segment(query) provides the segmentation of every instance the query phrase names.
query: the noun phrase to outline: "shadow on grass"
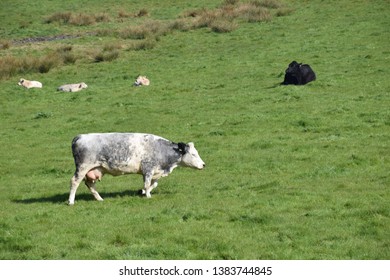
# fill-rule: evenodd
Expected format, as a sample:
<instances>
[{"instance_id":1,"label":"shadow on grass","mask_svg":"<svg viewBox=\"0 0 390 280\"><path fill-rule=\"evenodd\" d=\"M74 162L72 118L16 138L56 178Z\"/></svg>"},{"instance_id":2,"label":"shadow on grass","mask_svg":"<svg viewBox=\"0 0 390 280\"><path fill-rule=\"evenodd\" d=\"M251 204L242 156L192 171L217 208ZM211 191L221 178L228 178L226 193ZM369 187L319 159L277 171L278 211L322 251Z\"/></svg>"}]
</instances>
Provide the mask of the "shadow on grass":
<instances>
[{"instance_id":1,"label":"shadow on grass","mask_svg":"<svg viewBox=\"0 0 390 280\"><path fill-rule=\"evenodd\" d=\"M30 198L24 199L16 199L12 200L12 202L25 204L40 203L64 203L68 201L69 193L68 191L67 193L59 194L47 197ZM127 191L117 192L99 192L99 193L103 199L110 198L129 196L141 196L141 190L125 190ZM82 194L76 195L76 201L82 201L80 200L89 201L93 201L95 200L92 194L84 193Z\"/></svg>"}]
</instances>

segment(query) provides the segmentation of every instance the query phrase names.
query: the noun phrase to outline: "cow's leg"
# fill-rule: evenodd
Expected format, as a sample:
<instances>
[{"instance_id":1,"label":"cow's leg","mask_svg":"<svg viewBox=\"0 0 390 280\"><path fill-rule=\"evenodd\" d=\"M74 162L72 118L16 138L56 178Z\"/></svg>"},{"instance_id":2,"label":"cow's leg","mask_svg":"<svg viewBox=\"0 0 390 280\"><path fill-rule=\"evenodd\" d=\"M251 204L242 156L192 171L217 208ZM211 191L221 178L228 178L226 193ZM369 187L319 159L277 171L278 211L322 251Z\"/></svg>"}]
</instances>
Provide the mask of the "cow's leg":
<instances>
[{"instance_id":1,"label":"cow's leg","mask_svg":"<svg viewBox=\"0 0 390 280\"><path fill-rule=\"evenodd\" d=\"M75 200L75 195L78 187L82 180L83 180L84 176L80 176L78 172L76 171L74 175L71 180L70 185L70 193L69 197L68 202L69 205L73 205Z\"/></svg>"},{"instance_id":2,"label":"cow's leg","mask_svg":"<svg viewBox=\"0 0 390 280\"><path fill-rule=\"evenodd\" d=\"M158 184L157 180L152 180L151 183L151 191L157 187L158 185Z\"/></svg>"},{"instance_id":3,"label":"cow's leg","mask_svg":"<svg viewBox=\"0 0 390 280\"><path fill-rule=\"evenodd\" d=\"M76 170L73 177L72 178L70 184L70 193L69 197L68 202L69 205L73 205L75 200L75 196L77 189L81 182L83 180L90 168L76 168Z\"/></svg>"},{"instance_id":4,"label":"cow's leg","mask_svg":"<svg viewBox=\"0 0 390 280\"><path fill-rule=\"evenodd\" d=\"M89 189L92 194L95 198L95 199L99 201L103 201L102 197L99 194L96 190L96 186L95 182L97 181L93 180L86 179L85 182L86 185Z\"/></svg>"},{"instance_id":5,"label":"cow's leg","mask_svg":"<svg viewBox=\"0 0 390 280\"><path fill-rule=\"evenodd\" d=\"M158 186L158 184L157 180L153 180L152 179L149 193L150 195L150 192ZM145 189L142 189L142 194L145 195L146 193ZM148 196L151 197L151 196L152 195Z\"/></svg>"},{"instance_id":6,"label":"cow's leg","mask_svg":"<svg viewBox=\"0 0 390 280\"><path fill-rule=\"evenodd\" d=\"M150 192L153 188L151 184L152 182L152 174L150 173L146 173L148 174L144 174L144 187L142 191L142 193L146 195L147 198L150 198L151 196Z\"/></svg>"}]
</instances>

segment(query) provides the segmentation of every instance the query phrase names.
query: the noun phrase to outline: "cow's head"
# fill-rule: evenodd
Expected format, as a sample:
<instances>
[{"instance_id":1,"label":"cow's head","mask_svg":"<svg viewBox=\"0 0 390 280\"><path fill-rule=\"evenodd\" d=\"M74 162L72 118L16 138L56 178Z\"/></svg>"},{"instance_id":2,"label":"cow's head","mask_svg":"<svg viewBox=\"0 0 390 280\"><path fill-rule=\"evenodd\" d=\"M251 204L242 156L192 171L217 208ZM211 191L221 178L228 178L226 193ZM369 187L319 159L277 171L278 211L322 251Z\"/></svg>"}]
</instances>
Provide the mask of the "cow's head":
<instances>
[{"instance_id":1,"label":"cow's head","mask_svg":"<svg viewBox=\"0 0 390 280\"><path fill-rule=\"evenodd\" d=\"M205 166L205 164L198 154L198 152L194 146L194 143L191 142L187 144L183 143L179 143L178 145L179 147L179 151L183 154L181 164L188 167L199 169L203 169Z\"/></svg>"},{"instance_id":2,"label":"cow's head","mask_svg":"<svg viewBox=\"0 0 390 280\"><path fill-rule=\"evenodd\" d=\"M86 84L83 82L79 84L79 88L81 89L85 89L88 88L87 84Z\"/></svg>"},{"instance_id":3,"label":"cow's head","mask_svg":"<svg viewBox=\"0 0 390 280\"><path fill-rule=\"evenodd\" d=\"M22 77L18 83L18 85L21 85L22 86L24 82L24 80Z\"/></svg>"},{"instance_id":4,"label":"cow's head","mask_svg":"<svg viewBox=\"0 0 390 280\"><path fill-rule=\"evenodd\" d=\"M296 73L298 72L301 65L302 64L295 62L297 61L292 61L289 65L285 72L286 74L288 73L293 74L291 73Z\"/></svg>"}]
</instances>

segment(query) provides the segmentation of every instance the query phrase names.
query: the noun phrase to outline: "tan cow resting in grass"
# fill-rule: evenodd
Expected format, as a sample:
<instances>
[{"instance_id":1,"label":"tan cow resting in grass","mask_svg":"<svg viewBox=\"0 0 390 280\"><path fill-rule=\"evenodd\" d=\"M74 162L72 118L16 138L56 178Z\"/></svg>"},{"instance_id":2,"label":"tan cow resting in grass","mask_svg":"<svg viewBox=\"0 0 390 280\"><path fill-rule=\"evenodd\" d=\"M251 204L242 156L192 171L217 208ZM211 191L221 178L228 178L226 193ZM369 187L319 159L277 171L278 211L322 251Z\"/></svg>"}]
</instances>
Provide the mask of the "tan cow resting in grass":
<instances>
[{"instance_id":1,"label":"tan cow resting in grass","mask_svg":"<svg viewBox=\"0 0 390 280\"><path fill-rule=\"evenodd\" d=\"M149 79L145 76L138 76L136 79L135 83L134 81L134 86L140 86L144 85L146 86L150 85L150 83Z\"/></svg>"},{"instance_id":2,"label":"tan cow resting in grass","mask_svg":"<svg viewBox=\"0 0 390 280\"><path fill-rule=\"evenodd\" d=\"M58 91L71 92L77 92L83 89L84 89L88 88L87 84L86 84L83 82L76 84L69 84L63 85L57 88Z\"/></svg>"},{"instance_id":3,"label":"tan cow resting in grass","mask_svg":"<svg viewBox=\"0 0 390 280\"><path fill-rule=\"evenodd\" d=\"M18 83L18 85L22 86L28 89L33 88L42 88L42 83L38 81L33 81L27 80L23 78L22 77Z\"/></svg>"}]
</instances>

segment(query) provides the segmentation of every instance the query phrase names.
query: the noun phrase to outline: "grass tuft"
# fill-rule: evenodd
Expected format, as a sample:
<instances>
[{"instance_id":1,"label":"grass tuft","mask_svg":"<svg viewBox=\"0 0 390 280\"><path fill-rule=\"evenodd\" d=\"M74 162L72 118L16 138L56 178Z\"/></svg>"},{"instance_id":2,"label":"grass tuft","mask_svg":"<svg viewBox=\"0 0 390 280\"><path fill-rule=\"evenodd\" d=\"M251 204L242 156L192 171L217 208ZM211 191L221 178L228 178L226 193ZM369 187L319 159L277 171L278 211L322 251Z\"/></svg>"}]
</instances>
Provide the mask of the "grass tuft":
<instances>
[{"instance_id":1,"label":"grass tuft","mask_svg":"<svg viewBox=\"0 0 390 280\"><path fill-rule=\"evenodd\" d=\"M217 20L210 23L210 27L213 32L220 33L226 33L231 32L237 28L238 26L238 24L227 20Z\"/></svg>"},{"instance_id":2,"label":"grass tuft","mask_svg":"<svg viewBox=\"0 0 390 280\"><path fill-rule=\"evenodd\" d=\"M77 59L76 55L72 52L72 46L68 45L66 45L57 49L57 53L60 57L63 63L66 64L73 64L75 63Z\"/></svg>"},{"instance_id":3,"label":"grass tuft","mask_svg":"<svg viewBox=\"0 0 390 280\"><path fill-rule=\"evenodd\" d=\"M138 17L142 17L149 16L149 14L148 10L143 8L144 9L139 10L136 14L135 16Z\"/></svg>"},{"instance_id":4,"label":"grass tuft","mask_svg":"<svg viewBox=\"0 0 390 280\"><path fill-rule=\"evenodd\" d=\"M87 26L95 24L97 22L109 22L110 18L106 13L90 14L81 13L75 14L71 12L58 12L48 17L43 21L48 24L56 23L63 24L67 25L67 24L71 25L80 26Z\"/></svg>"},{"instance_id":5,"label":"grass tuft","mask_svg":"<svg viewBox=\"0 0 390 280\"><path fill-rule=\"evenodd\" d=\"M149 31L146 27L142 26L133 26L135 27L130 27L120 31L119 34L121 38L126 39L138 40L145 39L149 33Z\"/></svg>"},{"instance_id":6,"label":"grass tuft","mask_svg":"<svg viewBox=\"0 0 390 280\"><path fill-rule=\"evenodd\" d=\"M112 61L118 58L120 54L119 50L111 50L107 51L103 51L96 54L94 58L94 62L107 62Z\"/></svg>"},{"instance_id":7,"label":"grass tuft","mask_svg":"<svg viewBox=\"0 0 390 280\"><path fill-rule=\"evenodd\" d=\"M82 13L76 15L72 15L71 19L69 20L69 24L79 26L87 26L96 23L96 20L94 16L87 14L80 14Z\"/></svg>"},{"instance_id":8,"label":"grass tuft","mask_svg":"<svg viewBox=\"0 0 390 280\"><path fill-rule=\"evenodd\" d=\"M11 41L7 40L0 40L0 50L6 50L10 48L12 44Z\"/></svg>"},{"instance_id":9,"label":"grass tuft","mask_svg":"<svg viewBox=\"0 0 390 280\"><path fill-rule=\"evenodd\" d=\"M60 65L63 61L60 55L56 53L50 53L41 57L30 57L26 56L21 58L20 57L8 56L0 58L0 78L2 79L11 77L18 74L35 73L33 72L44 73L48 73L51 69Z\"/></svg>"},{"instance_id":10,"label":"grass tuft","mask_svg":"<svg viewBox=\"0 0 390 280\"><path fill-rule=\"evenodd\" d=\"M72 13L70 12L58 12L46 18L44 22L49 24L54 23L68 24L70 21L72 17Z\"/></svg>"},{"instance_id":11,"label":"grass tuft","mask_svg":"<svg viewBox=\"0 0 390 280\"><path fill-rule=\"evenodd\" d=\"M147 9L143 8L144 9L140 9L138 12L134 13L129 13L122 10L118 12L118 17L121 18L131 18L144 17L149 16L149 13Z\"/></svg>"},{"instance_id":12,"label":"grass tuft","mask_svg":"<svg viewBox=\"0 0 390 280\"><path fill-rule=\"evenodd\" d=\"M151 38L147 39L134 41L130 43L127 49L128 51L132 50L136 51L143 50L147 50L152 49L156 46L157 42L155 39Z\"/></svg>"},{"instance_id":13,"label":"grass tuft","mask_svg":"<svg viewBox=\"0 0 390 280\"><path fill-rule=\"evenodd\" d=\"M183 13L181 17L188 18L193 18L192 23L193 21L192 28L202 28L207 27L211 29L212 31L220 33L225 32L230 32L236 29L238 26L237 20L242 20L253 23L258 22L266 22L272 20L273 14L272 9L280 9L284 7L278 0L262 1L243 2L232 0L230 1L224 1L219 8L207 10L208 9L200 9L190 10ZM282 13L279 14L281 17Z\"/></svg>"},{"instance_id":14,"label":"grass tuft","mask_svg":"<svg viewBox=\"0 0 390 280\"><path fill-rule=\"evenodd\" d=\"M52 117L54 115L50 112L38 112L38 114L37 112L33 118L34 119L44 119Z\"/></svg>"}]
</instances>

